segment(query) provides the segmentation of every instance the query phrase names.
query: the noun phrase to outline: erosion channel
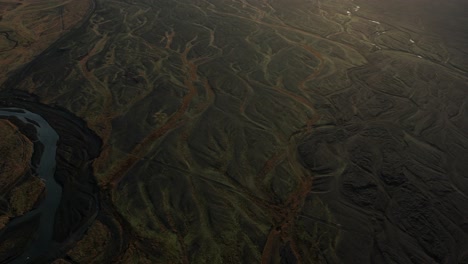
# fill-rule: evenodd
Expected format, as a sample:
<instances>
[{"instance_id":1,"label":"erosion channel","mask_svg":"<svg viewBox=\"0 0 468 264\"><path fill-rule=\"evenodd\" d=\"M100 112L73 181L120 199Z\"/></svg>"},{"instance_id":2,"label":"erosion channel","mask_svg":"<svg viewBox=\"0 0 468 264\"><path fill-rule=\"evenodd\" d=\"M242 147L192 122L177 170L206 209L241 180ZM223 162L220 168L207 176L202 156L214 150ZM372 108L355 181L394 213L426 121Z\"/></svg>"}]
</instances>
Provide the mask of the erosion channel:
<instances>
[{"instance_id":1,"label":"erosion channel","mask_svg":"<svg viewBox=\"0 0 468 264\"><path fill-rule=\"evenodd\" d=\"M69 264L82 263L263 263L417 263L468 263L468 30L468 1L398 0L131 0L60 1L10 0L0 25L4 33L0 62L9 72L0 77L0 107L20 108L42 116L58 134L55 180L62 186L62 195L55 217L51 245L37 263ZM6 187L0 182L0 227L45 202L38 189L27 210L10 210L30 197L22 186L42 183L37 177L26 175ZM0 239L0 263L21 257L40 230L40 219L36 218L4 232ZM11 118L14 125L34 142L35 132ZM0 179L6 179L7 170L0 171ZM29 156L20 165L27 167Z\"/></svg>"}]
</instances>

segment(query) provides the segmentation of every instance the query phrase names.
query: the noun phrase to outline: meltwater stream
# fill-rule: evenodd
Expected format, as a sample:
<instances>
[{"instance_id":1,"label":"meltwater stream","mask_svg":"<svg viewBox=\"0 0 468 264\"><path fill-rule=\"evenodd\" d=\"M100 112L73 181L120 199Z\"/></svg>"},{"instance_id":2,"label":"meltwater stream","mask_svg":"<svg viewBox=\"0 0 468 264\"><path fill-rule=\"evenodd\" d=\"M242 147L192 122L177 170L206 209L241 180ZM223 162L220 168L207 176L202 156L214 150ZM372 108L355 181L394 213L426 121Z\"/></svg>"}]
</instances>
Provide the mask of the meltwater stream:
<instances>
[{"instance_id":1,"label":"meltwater stream","mask_svg":"<svg viewBox=\"0 0 468 264\"><path fill-rule=\"evenodd\" d=\"M11 263L27 263L44 254L48 251L52 242L55 220L55 215L61 199L62 191L62 187L56 182L54 176L55 172L56 160L55 162L57 143L59 137L55 130L39 115L33 113L23 109L15 108L0 108L0 117L16 117L25 123L32 124L36 129L38 140L44 145L44 150L37 165L36 172L39 177L42 178L45 184L45 198L37 208L25 214L10 221L4 229L5 230L12 228L36 216L40 216L40 222L38 231L25 250L22 255L13 260Z\"/></svg>"}]
</instances>

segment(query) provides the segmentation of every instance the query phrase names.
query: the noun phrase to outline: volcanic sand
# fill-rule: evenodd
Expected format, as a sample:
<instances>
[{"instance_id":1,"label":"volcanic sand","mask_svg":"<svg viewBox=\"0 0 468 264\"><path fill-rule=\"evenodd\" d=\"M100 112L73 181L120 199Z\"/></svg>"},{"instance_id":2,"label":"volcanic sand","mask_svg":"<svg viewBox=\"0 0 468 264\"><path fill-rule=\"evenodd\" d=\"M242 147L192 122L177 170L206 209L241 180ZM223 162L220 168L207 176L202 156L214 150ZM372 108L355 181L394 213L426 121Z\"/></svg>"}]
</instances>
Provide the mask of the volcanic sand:
<instances>
[{"instance_id":1,"label":"volcanic sand","mask_svg":"<svg viewBox=\"0 0 468 264\"><path fill-rule=\"evenodd\" d=\"M77 25L90 9L92 2L89 0L50 0L46 1L24 0L2 0L0 3L0 83L4 82L10 73L11 73L32 60L65 33L68 32Z\"/></svg>"},{"instance_id":2,"label":"volcanic sand","mask_svg":"<svg viewBox=\"0 0 468 264\"><path fill-rule=\"evenodd\" d=\"M37 94L44 103L62 106L83 118L103 140L104 149L93 165L105 199L99 219L67 257L82 262L95 261L157 263L179 262L248 263L289 261L334 263L352 259L355 263L461 261L467 256L466 212L468 183L465 178L468 137L466 91L467 83L467 53L461 49L464 43L411 21L396 21L370 4L347 1L137 1L97 1L97 8L86 24L54 44L56 49L47 51L30 69L9 79L2 89L17 88ZM91 242L100 250L86 257ZM418 14L426 22L431 10ZM465 15L452 18L462 20Z\"/></svg>"}]
</instances>

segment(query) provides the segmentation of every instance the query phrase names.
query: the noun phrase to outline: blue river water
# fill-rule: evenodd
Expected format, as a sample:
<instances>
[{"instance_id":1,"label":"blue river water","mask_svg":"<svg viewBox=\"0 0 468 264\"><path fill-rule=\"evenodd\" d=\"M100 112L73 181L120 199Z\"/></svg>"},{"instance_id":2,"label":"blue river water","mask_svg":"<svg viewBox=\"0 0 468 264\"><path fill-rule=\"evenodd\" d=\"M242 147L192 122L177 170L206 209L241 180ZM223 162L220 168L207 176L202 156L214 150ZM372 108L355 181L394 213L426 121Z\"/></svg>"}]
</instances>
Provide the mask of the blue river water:
<instances>
[{"instance_id":1,"label":"blue river water","mask_svg":"<svg viewBox=\"0 0 468 264\"><path fill-rule=\"evenodd\" d=\"M55 221L55 215L60 203L62 192L62 187L56 182L54 177L56 165L56 154L57 144L59 137L56 132L41 116L23 109L13 108L0 108L0 117L9 117L14 116L21 120L22 122L32 124L36 129L38 139L44 147L44 149L36 168L36 173L45 182L45 197L38 207L22 216L15 218L7 224L4 230L9 228L13 228L18 225L34 217L40 217L39 229L36 233L32 234L33 236L30 242L27 246L22 255L12 261L11 263L29 263L47 252L53 242L52 240Z\"/></svg>"}]
</instances>

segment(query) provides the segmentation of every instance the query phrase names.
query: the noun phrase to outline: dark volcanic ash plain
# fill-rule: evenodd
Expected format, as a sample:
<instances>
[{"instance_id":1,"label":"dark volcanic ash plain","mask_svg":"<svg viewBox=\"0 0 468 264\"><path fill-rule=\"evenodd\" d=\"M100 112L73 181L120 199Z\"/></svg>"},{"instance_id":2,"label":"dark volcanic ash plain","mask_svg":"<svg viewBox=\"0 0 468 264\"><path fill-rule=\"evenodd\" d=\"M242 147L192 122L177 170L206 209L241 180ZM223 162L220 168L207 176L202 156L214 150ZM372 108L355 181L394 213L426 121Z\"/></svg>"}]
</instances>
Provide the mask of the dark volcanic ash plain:
<instances>
[{"instance_id":1,"label":"dark volcanic ash plain","mask_svg":"<svg viewBox=\"0 0 468 264\"><path fill-rule=\"evenodd\" d=\"M96 212L77 213L85 219L95 219L91 223L73 222L73 206L63 207L56 218L64 226L56 231L57 242L66 243L54 256L59 263L468 263L468 59L467 6L461 1L395 1L217 0L153 0L113 1L88 2L89 11L80 13L83 18L28 64L11 74L1 87L5 102L16 93L37 98L41 115L53 110L77 122L93 144L80 167L92 166L92 173L84 173L83 194L63 196L73 202L78 197L100 197L101 206L96 218L89 218ZM60 136L68 137L67 126L62 126ZM86 233L72 232L85 226Z\"/></svg>"}]
</instances>

